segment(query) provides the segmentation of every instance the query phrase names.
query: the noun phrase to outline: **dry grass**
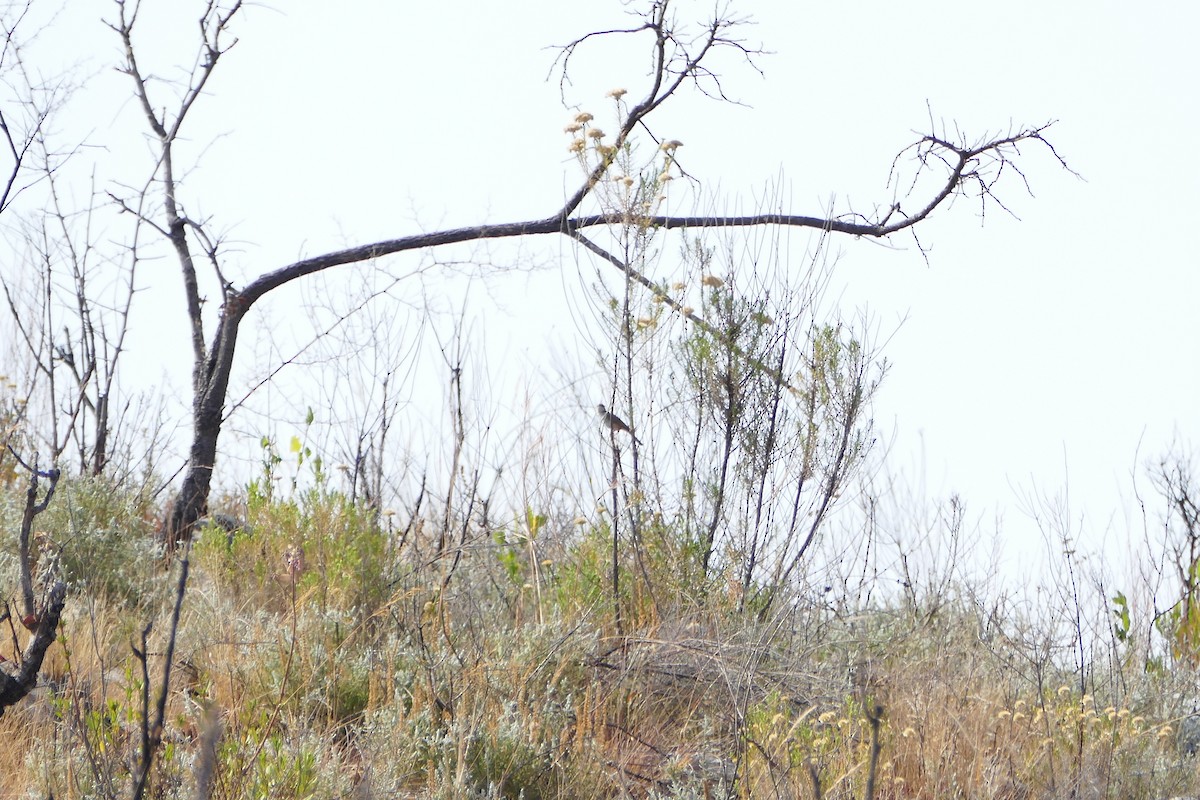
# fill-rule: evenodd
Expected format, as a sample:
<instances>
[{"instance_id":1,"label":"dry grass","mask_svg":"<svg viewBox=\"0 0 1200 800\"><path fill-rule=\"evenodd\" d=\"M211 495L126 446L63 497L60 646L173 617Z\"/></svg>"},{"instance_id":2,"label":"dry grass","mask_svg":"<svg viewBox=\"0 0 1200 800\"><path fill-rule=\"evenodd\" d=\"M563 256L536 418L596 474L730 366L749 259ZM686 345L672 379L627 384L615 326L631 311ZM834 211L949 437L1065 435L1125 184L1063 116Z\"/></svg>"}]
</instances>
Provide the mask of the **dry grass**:
<instances>
[{"instance_id":1,"label":"dry grass","mask_svg":"<svg viewBox=\"0 0 1200 800\"><path fill-rule=\"evenodd\" d=\"M193 574L181 624L164 741L152 789L156 797L194 797L197 771L208 772L211 798L455 797L556 798L663 797L865 797L873 732L866 710L882 707L874 785L876 798L1174 797L1200 788L1195 761L1179 752L1177 732L1193 675L1181 666L1155 672L1129 653L1116 665L1091 652L1082 676L1066 643L1060 655L1022 643L1037 639L1017 612L999 622L947 597L851 610L798 603L762 619L738 609L739 597L719 574L705 583L677 565L683 554L664 548L626 558L619 630L608 586L606 533L563 525L533 548L489 533L464 542L451 559L431 557L432 536L410 535L404 540L337 496L313 496L300 503L251 504L249 530L228 539L224 531L209 530L192 549ZM113 514L99 533L73 527L73 544L83 551L100 535L108 563L94 565L87 591L77 591L37 693L0 720L0 797L126 797L141 732L141 676L129 645L149 621L152 689L156 691L168 619L170 575L145 565L144 530L113 538Z\"/></svg>"}]
</instances>

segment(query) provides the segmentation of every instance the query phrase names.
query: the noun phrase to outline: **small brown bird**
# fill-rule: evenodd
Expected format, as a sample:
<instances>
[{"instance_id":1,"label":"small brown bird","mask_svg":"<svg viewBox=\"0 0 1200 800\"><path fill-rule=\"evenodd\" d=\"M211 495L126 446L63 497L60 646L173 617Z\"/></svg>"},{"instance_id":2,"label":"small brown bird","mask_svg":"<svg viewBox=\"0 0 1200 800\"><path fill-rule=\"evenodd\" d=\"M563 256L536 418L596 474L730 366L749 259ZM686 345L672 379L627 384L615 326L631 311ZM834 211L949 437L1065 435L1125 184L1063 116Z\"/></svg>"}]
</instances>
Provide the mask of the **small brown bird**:
<instances>
[{"instance_id":1,"label":"small brown bird","mask_svg":"<svg viewBox=\"0 0 1200 800\"><path fill-rule=\"evenodd\" d=\"M613 432L627 432L636 444L641 444L641 442L634 434L630 427L620 418L608 410L604 404L597 405L598 412L605 423Z\"/></svg>"}]
</instances>

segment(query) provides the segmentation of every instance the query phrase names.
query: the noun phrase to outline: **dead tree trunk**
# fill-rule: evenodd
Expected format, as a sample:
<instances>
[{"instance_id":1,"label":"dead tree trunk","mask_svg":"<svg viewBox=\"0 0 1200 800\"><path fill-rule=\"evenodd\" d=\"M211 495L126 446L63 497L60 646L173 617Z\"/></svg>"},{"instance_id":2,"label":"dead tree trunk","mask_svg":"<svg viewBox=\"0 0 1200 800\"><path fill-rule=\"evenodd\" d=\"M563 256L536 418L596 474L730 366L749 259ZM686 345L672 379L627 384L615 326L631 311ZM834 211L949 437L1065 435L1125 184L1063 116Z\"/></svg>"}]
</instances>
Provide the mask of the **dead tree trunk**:
<instances>
[{"instance_id":1,"label":"dead tree trunk","mask_svg":"<svg viewBox=\"0 0 1200 800\"><path fill-rule=\"evenodd\" d=\"M227 294L220 323L207 359L206 369L197 376L193 405L193 433L188 466L181 486L163 526L162 537L171 551L190 538L196 522L206 514L219 437L224 419L224 408L240 324L249 305L243 295L230 290Z\"/></svg>"}]
</instances>

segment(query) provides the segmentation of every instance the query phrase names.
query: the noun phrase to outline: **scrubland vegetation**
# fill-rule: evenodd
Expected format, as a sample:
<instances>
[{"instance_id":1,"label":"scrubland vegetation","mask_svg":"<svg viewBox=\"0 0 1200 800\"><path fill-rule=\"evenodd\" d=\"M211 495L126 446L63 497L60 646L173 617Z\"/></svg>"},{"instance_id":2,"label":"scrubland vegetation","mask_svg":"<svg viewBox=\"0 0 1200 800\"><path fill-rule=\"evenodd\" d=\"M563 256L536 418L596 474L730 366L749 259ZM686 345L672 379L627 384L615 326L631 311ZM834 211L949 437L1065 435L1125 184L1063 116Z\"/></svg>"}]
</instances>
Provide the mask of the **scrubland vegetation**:
<instances>
[{"instance_id":1,"label":"scrubland vegetation","mask_svg":"<svg viewBox=\"0 0 1200 800\"><path fill-rule=\"evenodd\" d=\"M181 555L191 569L177 632L170 624L180 566L152 539L161 511L133 486L115 486L100 479L65 479L50 509L38 519L39 560L57 559L71 587L69 604L36 691L0 718L4 749L0 794L13 797L126 797L160 688L167 639L177 638L160 748L147 796L243 798L392 797L599 798L603 797L1162 798L1196 792L1195 727L1194 615L1179 605L1156 622L1105 584L1112 576L1073 574L1064 555L1061 584L1030 604L952 577L896 589L851 572L831 585L818 575L801 575L765 609L748 602L734 559L723 553L705 573L685 527L647 512L639 541L618 541L619 589L613 596L611 519L601 510L535 509L489 524L444 508L413 515L363 507L318 479L311 489L279 498L265 477L224 501L246 524L233 532L210 524ZM4 493L3 530L18 528L23 486L10 476ZM26 632L10 624L9 663ZM16 566L8 554L3 583L15 586ZM146 625L147 673L136 655ZM962 531L941 527L947 544Z\"/></svg>"},{"instance_id":2,"label":"scrubland vegetation","mask_svg":"<svg viewBox=\"0 0 1200 800\"><path fill-rule=\"evenodd\" d=\"M1018 558L1041 569L1018 587L996 574L980 523L958 498L923 497L892 478L871 405L889 367L860 320L841 319L826 302L833 236L889 241L964 198L977 210L1004 210L1002 190L1029 190L1028 153L1067 170L1041 124L968 140L953 124L936 121L893 161L887 200L866 213L840 207L820 216L787 213L772 198L752 217L672 216L670 193L707 191L683 166L675 131L659 131L656 110L687 89L725 100L712 53L754 68L764 51L741 37L745 19L730 12L690 25L666 2L643 3L635 27L583 33L556 52L564 103L573 66L594 43L616 37L644 44L651 73L643 85L571 102L562 148L545 162L576 182L546 217L413 234L319 254L254 273L186 180L204 159L189 137L194 109L218 103L209 79L237 41L244 3L201 2L187 22L192 54L162 52L139 3L114 2L105 21L148 154L136 174L96 178L104 145L56 142L53 124L88 81L54 83L26 65L18 29L41 3L7 8L0 123L14 164L0 206L18 267L2 271L9 335L0 384L0 632L0 798L678 798L1165 798L1198 793L1200 617L1200 490L1184 453L1149 468L1158 493L1144 498L1125 564L1080 549L1076 520L1052 508L1042 518L1045 549ZM488 397L460 316L433 357L385 323L407 315L432 327L439 311L388 294L405 276L482 272L474 253L434 264L385 257L495 239L552 237L573 249L579 275L578 346L569 369L533 377L551 414L518 419L512 437L491 429L503 406ZM127 340L148 300L144 264L177 269L184 293L176 321L188 334L191 404L174 418L125 381ZM383 276L352 301L331 295L310 337L289 351L273 340L248 367L237 345L277 289L342 264ZM310 402L302 438L273 439L290 421L252 414L255 393L301 363L317 397L323 368L340 369L353 401ZM444 420L409 420L400 398L445 395ZM365 340L313 355L361 319ZM788 229L812 233L801 258L783 237ZM261 443L259 467L229 456ZM598 400L626 421L601 425ZM340 435L342 456L317 451ZM432 429L403 441L399 425Z\"/></svg>"}]
</instances>

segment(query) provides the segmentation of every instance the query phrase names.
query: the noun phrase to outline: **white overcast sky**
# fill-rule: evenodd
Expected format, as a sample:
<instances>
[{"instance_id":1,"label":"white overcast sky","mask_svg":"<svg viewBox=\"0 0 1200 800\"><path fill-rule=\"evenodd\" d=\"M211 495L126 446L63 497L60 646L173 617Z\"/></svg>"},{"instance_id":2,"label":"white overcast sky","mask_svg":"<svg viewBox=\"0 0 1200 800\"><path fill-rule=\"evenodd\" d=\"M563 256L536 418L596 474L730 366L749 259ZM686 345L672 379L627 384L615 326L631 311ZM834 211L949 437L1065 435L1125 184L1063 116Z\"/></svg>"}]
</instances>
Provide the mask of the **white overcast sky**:
<instances>
[{"instance_id":1,"label":"white overcast sky","mask_svg":"<svg viewBox=\"0 0 1200 800\"><path fill-rule=\"evenodd\" d=\"M731 5L758 23L742 30L747 41L773 52L760 58L762 77L731 57L713 63L742 108L687 94L657 115L656 133L684 141L679 160L728 208L747 211L768 185L779 184L798 214L890 201L886 180L893 155L928 126L929 113L973 138L1057 119L1049 138L1084 181L1062 171L1047 153L1030 146L1020 162L1036 196L1010 181L1001 191L1019 221L993 207L983 225L969 202L942 210L920 231L929 262L902 236L891 247L839 239L835 292L845 313L864 307L890 340L884 353L893 365L874 412L893 436L894 469L922 473L932 496L960 492L976 515L1002 514L1006 533L1027 535L1017 498L1031 486L1054 494L1066 481L1089 538L1124 529L1132 475L1173 441L1200 444L1200 270L1192 236L1200 215L1200 175L1193 153L1200 129L1199 5L1191 3L1043 2L802 3L767 0ZM186 179L190 213L209 216L243 243L239 267L248 276L325 250L444 227L545 217L579 178L561 129L569 116L550 71L555 46L592 29L626 26L625 5L615 0L433 3L292 1L249 8L190 130L191 158L205 148L200 168ZM580 260L563 241L524 242L520 257L557 267L489 283L496 305L474 307L504 369L492 369L496 402L513 406L551 350L579 333L557 314ZM104 148L102 178L144 174L146 152L125 79L110 69L118 56L117 38L98 21L113 10L105 3L72 3L43 39L43 57L76 63L87 80L70 120ZM606 90L621 85L637 96L645 85L646 53L636 46L581 49L566 100L603 118ZM179 0L145 0L142 65L164 78L189 57L194 14ZM136 356L158 374L172 353L185 353L182 325L167 318ZM567 413L583 392L549 389L541 400ZM170 267L158 279L168 305L178 299ZM705 16L712 4L679 2L678 14ZM807 235L792 233L792 250L803 252Z\"/></svg>"}]
</instances>

